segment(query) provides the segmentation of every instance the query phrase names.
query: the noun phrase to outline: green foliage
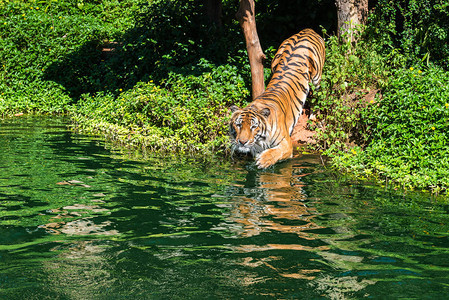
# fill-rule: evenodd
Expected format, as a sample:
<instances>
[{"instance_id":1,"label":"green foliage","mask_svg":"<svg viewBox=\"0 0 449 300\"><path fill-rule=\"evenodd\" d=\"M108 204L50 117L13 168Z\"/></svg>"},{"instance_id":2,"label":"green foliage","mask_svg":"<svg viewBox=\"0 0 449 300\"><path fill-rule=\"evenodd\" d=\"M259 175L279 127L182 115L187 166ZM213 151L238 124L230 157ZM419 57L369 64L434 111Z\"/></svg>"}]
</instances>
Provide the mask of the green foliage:
<instances>
[{"instance_id":1,"label":"green foliage","mask_svg":"<svg viewBox=\"0 0 449 300\"><path fill-rule=\"evenodd\" d=\"M245 86L244 81L237 68L229 65L213 66L205 60L201 60L202 67L208 65L213 71L203 73L197 76L193 75L182 75L174 73L170 73L167 81L161 85L157 85L151 80L146 83L141 82L131 90L123 92L117 97L99 94L94 97L85 94L80 102L76 120L80 125L90 119L90 124L106 123L120 125L125 132L119 140L131 133L138 134L146 146L167 150L179 150L183 151L198 150L223 150L226 144L228 128L227 122L229 114L228 107L234 104L242 105L244 100L250 95ZM152 138L155 134L159 138ZM90 126L90 131L95 126Z\"/></svg>"},{"instance_id":2,"label":"green foliage","mask_svg":"<svg viewBox=\"0 0 449 300\"><path fill-rule=\"evenodd\" d=\"M341 44L336 36L329 36L326 41L326 57L320 89L314 91L314 97L309 99L312 106L312 113L317 114L318 122L311 127L317 131L316 139L318 143L314 146L316 150L325 150L329 153L345 149L348 143L355 142L362 145L367 137L361 114L361 109L366 106L369 95L374 95L385 83L390 72L386 64L386 59L375 51L369 42L365 41L358 36L358 43L348 42ZM358 35L359 31L354 34Z\"/></svg>"},{"instance_id":3,"label":"green foliage","mask_svg":"<svg viewBox=\"0 0 449 300\"><path fill-rule=\"evenodd\" d=\"M395 183L408 188L430 188L436 193L449 187L449 88L447 84L449 78L449 72L445 72L440 68L433 66L427 69L411 68L407 70L398 70L393 73L384 92L384 96L381 101L367 106L363 113L363 118L367 123L371 136L371 142L363 152L353 149L352 153L345 154L341 157L336 157L335 162L339 165L366 175L374 174L392 179Z\"/></svg>"},{"instance_id":4,"label":"green foliage","mask_svg":"<svg viewBox=\"0 0 449 300\"><path fill-rule=\"evenodd\" d=\"M227 29L217 28L207 20L202 4L194 0L150 1L143 0L65 1L0 1L0 5L3 13L0 17L0 58L2 65L0 72L0 114L9 115L20 112L62 113L68 111L74 114L80 128L91 131L101 128L113 136L129 136L133 143L145 142L149 146L169 149L196 149L226 145L228 108L232 104L244 105L243 101L249 97L247 85L250 80L250 73L243 39L234 16L236 7L232 1L223 1L224 25Z\"/></svg>"},{"instance_id":5,"label":"green foliage","mask_svg":"<svg viewBox=\"0 0 449 300\"><path fill-rule=\"evenodd\" d=\"M447 69L449 68L449 3L445 0L403 0L399 1L379 0L376 5L375 10L369 17L368 35L377 40L377 45L379 49L383 49L386 55L392 52L399 50L407 61L412 64L417 60L422 60L429 64L429 60L435 62Z\"/></svg>"},{"instance_id":6,"label":"green foliage","mask_svg":"<svg viewBox=\"0 0 449 300\"><path fill-rule=\"evenodd\" d=\"M399 66L408 60L399 52L393 52L386 56L381 54L377 46L358 37L356 44L349 42L341 44L336 37L329 37L326 42L327 55L321 87L310 100L312 104L312 112L317 113L317 122L310 126L317 131L315 149L320 150L331 157L333 166L339 169L343 169L360 178L376 177L383 180L387 179L402 187L410 189L417 188L430 189L436 193L446 189L449 185L449 134L449 98L448 73L437 67L404 69Z\"/></svg>"},{"instance_id":7,"label":"green foliage","mask_svg":"<svg viewBox=\"0 0 449 300\"><path fill-rule=\"evenodd\" d=\"M42 88L42 83L38 81L34 81L29 83L23 84L20 82L14 90L10 89L3 89L0 96L0 116L3 117L12 115L16 113L32 113L36 112L54 114L60 114L65 113L70 106L71 100L58 85L51 83L47 84L45 89Z\"/></svg>"},{"instance_id":8,"label":"green foliage","mask_svg":"<svg viewBox=\"0 0 449 300\"><path fill-rule=\"evenodd\" d=\"M114 43L100 43L96 40L91 40L78 49L51 65L45 75L46 79L53 80L66 87L72 97L78 99L81 94L102 92L115 93L120 89L131 89L140 81L147 81L151 78L157 82L164 81L170 72L199 74L208 70L199 68L201 59L206 59L218 65L229 63L234 64L239 64L242 69L247 63L247 59L235 59L231 62L229 58L234 56L242 58L242 55L236 55L240 49L245 49L244 43L238 24L233 24L224 30L216 27L207 19L202 6L198 1L190 0L154 1L136 0L132 12L134 19L131 27L120 35L114 37ZM104 46L114 51L108 54L101 51ZM233 4L224 6L224 9L235 8Z\"/></svg>"},{"instance_id":9,"label":"green foliage","mask_svg":"<svg viewBox=\"0 0 449 300\"><path fill-rule=\"evenodd\" d=\"M64 87L46 80L45 75L54 62L62 60L67 54L77 50L84 44L93 41L97 44L104 39L116 36L121 30L130 25L129 18L129 12L126 8L133 5L131 0L124 1L108 0L100 2L82 1L75 2L67 1L36 1L0 0L0 7L0 50L0 82L1 100L0 104L1 114L36 111L45 112L61 112L67 109L68 104L72 101L65 92ZM90 63L90 55L83 58L84 66Z\"/></svg>"}]
</instances>

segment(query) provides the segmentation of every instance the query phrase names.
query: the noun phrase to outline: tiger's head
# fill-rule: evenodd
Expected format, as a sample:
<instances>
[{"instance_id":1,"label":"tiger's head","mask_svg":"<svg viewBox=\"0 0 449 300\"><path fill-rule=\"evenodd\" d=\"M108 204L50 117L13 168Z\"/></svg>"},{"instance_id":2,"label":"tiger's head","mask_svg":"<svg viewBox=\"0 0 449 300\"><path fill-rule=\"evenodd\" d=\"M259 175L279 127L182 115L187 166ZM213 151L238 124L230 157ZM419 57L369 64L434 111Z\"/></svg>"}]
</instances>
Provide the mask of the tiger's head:
<instances>
[{"instance_id":1,"label":"tiger's head","mask_svg":"<svg viewBox=\"0 0 449 300\"><path fill-rule=\"evenodd\" d=\"M269 144L267 140L267 137L271 127L268 125L267 118L270 114L270 110L266 107L259 111L256 107L251 106L241 109L236 106L232 106L230 109L232 113L230 124L230 134L232 151L235 151L243 153L251 153L252 155L256 155L269 148Z\"/></svg>"}]
</instances>

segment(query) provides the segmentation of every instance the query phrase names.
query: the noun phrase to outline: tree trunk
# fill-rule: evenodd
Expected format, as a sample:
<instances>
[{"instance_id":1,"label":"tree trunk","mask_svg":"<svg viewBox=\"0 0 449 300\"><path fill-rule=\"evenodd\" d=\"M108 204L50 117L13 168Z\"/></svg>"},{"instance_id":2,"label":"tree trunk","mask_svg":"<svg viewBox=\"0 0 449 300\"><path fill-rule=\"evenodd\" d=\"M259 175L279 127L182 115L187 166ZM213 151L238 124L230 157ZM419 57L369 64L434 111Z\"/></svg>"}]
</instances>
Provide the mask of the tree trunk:
<instances>
[{"instance_id":1,"label":"tree trunk","mask_svg":"<svg viewBox=\"0 0 449 300\"><path fill-rule=\"evenodd\" d=\"M264 80L264 73L263 62L266 58L262 50L257 32L255 18L255 5L254 0L240 0L239 8L236 17L239 22L244 34L251 68L252 86L252 98L254 99L265 91Z\"/></svg>"},{"instance_id":2,"label":"tree trunk","mask_svg":"<svg viewBox=\"0 0 449 300\"><path fill-rule=\"evenodd\" d=\"M336 0L335 3L337 8L338 22L338 36L341 38L345 38L346 41L355 41L354 29L359 25L364 25L366 21L368 12L368 0Z\"/></svg>"}]
</instances>

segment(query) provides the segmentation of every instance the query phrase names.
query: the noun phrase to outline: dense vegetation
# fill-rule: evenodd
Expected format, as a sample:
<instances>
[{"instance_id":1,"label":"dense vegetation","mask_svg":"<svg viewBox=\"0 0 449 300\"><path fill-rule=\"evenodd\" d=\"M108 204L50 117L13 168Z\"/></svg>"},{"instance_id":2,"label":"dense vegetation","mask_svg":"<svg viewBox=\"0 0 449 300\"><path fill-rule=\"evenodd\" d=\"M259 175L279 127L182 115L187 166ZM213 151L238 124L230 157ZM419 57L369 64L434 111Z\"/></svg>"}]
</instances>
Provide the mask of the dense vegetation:
<instances>
[{"instance_id":1,"label":"dense vegetation","mask_svg":"<svg viewBox=\"0 0 449 300\"><path fill-rule=\"evenodd\" d=\"M365 147L354 147L345 151L337 151L331 152L334 164L340 168L347 169L350 173L363 177L377 176L380 180L386 180L407 189L422 188L430 188L437 194L449 186L449 84L449 73L435 66L427 68L411 67L406 70L401 69L392 71L389 77L388 84L383 90L383 97L375 99L360 110L360 119L366 131L365 139L366 143Z\"/></svg>"},{"instance_id":2,"label":"dense vegetation","mask_svg":"<svg viewBox=\"0 0 449 300\"><path fill-rule=\"evenodd\" d=\"M244 105L250 98L250 76L243 38L234 15L237 9L235 1L223 0L223 27L217 27L208 20L198 0L123 0L82 1L50 0L42 1L0 0L0 115L7 116L22 113L70 113L77 128L90 132L101 133L125 143L173 151L219 152L226 149L228 108L231 104ZM360 176L376 176L407 188L429 188L438 193L448 187L449 121L448 93L449 43L449 2L437 0L373 1L368 24L356 43L342 43L334 36L336 20L334 1L287 1L259 0L256 7L258 27L262 45L267 55L266 78L270 77L269 62L280 41L304 27L312 27L326 38L327 58L321 88L310 101L318 120L310 125L317 133L317 143L310 146L332 157L335 166Z\"/></svg>"}]
</instances>

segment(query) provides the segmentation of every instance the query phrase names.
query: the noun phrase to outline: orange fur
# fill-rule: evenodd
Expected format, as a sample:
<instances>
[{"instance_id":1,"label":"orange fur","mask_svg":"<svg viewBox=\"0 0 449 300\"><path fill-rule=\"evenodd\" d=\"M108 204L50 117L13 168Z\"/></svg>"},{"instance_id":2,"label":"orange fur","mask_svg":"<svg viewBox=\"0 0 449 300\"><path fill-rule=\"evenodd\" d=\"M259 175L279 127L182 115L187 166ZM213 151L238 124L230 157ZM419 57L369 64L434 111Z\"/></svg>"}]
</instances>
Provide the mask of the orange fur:
<instances>
[{"instance_id":1,"label":"orange fur","mask_svg":"<svg viewBox=\"0 0 449 300\"><path fill-rule=\"evenodd\" d=\"M232 147L234 151L253 154L256 158L258 168L266 168L278 162L292 157L293 149L290 136L303 108L306 98L309 92L309 81L317 86L319 85L325 58L325 48L323 39L311 29L305 29L284 41L280 46L272 62L271 66L273 75L265 91L245 108L241 109L236 107L230 108L233 112L230 123L230 132Z\"/></svg>"}]
</instances>

